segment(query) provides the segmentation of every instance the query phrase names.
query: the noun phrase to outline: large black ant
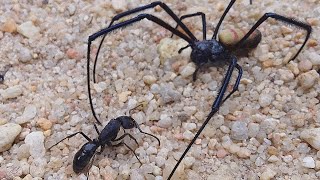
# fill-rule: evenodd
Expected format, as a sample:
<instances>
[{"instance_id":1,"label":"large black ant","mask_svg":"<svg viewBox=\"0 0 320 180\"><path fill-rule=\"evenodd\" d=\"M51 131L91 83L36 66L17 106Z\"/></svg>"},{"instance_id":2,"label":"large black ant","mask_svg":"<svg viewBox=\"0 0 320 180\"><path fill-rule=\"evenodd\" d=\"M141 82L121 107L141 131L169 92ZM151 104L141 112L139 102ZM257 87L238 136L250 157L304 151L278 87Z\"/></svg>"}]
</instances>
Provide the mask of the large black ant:
<instances>
[{"instance_id":1,"label":"large black ant","mask_svg":"<svg viewBox=\"0 0 320 180\"><path fill-rule=\"evenodd\" d=\"M137 141L131 134L124 132L124 134L117 138L119 132L121 127L125 130L125 129L129 129L136 128L142 133L149 135L157 139L160 146L160 140L155 136L146 132L142 131L137 122L130 116L121 116L114 119L111 119L100 133L95 123L94 125L95 129L99 136L92 140L87 135L82 132L77 132L70 135L64 138L49 148L50 149L66 139L68 139L80 133L88 142L83 145L79 151L75 154L73 162L73 171L78 174L81 173L88 172L93 162L94 157L98 148L101 147L100 151L96 153L100 154L104 149L106 145L112 147L116 147L121 145L125 145L129 150L133 152L138 161L142 164L138 157L132 148L122 141L114 145L113 142L117 142L121 140L125 137L128 136L135 141L136 144L138 145Z\"/></svg>"},{"instance_id":2,"label":"large black ant","mask_svg":"<svg viewBox=\"0 0 320 180\"><path fill-rule=\"evenodd\" d=\"M206 66L214 66L218 64L229 64L226 74L222 82L222 85L206 119L178 161L168 178L170 180L175 171L189 150L214 114L218 111L221 105L234 93L238 90L238 88L242 74L242 68L237 62L237 57L233 54L237 51L243 49L247 49L249 43L249 49L257 46L260 41L259 34L256 29L269 18L273 18L291 25L296 26L307 31L305 40L300 48L290 61L295 59L305 45L310 36L312 29L310 25L275 13L265 13L242 38L236 39L234 44L230 46L225 45L221 40L217 40L218 31L225 17L235 2L237 0L231 0L220 19L214 31L212 38L208 40L206 38L206 19L204 13L200 12L184 15L179 18L165 3L158 1L123 12L113 17L108 27L97 32L88 37L88 62L90 58L90 51L91 43L96 39L101 36L103 37L97 51L95 59L93 72L95 76L95 68L101 46L107 34L113 31L120 29L137 22L143 19L147 19L159 25L173 33L175 35L185 40L188 44L187 46L180 49L179 54L185 49L189 47L192 49L191 54L191 61L194 62L197 67L193 75L193 80L196 80L196 75L200 68ZM148 9L157 7L155 6L160 6L181 28L183 32L180 31L154 15L145 13L137 15L136 17L114 24L114 22L126 16ZM202 17L203 31L203 40L198 40L185 24L181 21L186 18L193 17L198 16ZM231 79L232 73L236 68L238 71L238 76L231 92L225 97L224 97ZM254 36L253 39L250 40L250 36ZM95 77L93 77L93 78L95 82Z\"/></svg>"}]
</instances>

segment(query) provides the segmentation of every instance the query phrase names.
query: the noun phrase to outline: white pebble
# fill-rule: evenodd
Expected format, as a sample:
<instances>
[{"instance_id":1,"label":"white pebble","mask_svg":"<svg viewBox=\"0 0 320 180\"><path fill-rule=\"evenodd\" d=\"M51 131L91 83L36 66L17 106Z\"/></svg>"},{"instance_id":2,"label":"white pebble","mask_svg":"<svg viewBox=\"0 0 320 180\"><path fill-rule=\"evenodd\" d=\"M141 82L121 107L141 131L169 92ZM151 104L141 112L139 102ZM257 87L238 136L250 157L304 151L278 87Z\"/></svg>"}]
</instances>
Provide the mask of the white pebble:
<instances>
[{"instance_id":1,"label":"white pebble","mask_svg":"<svg viewBox=\"0 0 320 180\"><path fill-rule=\"evenodd\" d=\"M8 123L4 125L1 125L0 128L0 152L3 152L11 148L12 144L17 136L18 136L22 129L20 125L12 123Z\"/></svg>"},{"instance_id":2,"label":"white pebble","mask_svg":"<svg viewBox=\"0 0 320 180\"><path fill-rule=\"evenodd\" d=\"M43 132L39 131L35 131L37 132L32 132L26 136L25 140L24 140L27 145L29 145L29 147L30 155L34 158L40 158L44 156L45 155L44 138Z\"/></svg>"},{"instance_id":3,"label":"white pebble","mask_svg":"<svg viewBox=\"0 0 320 180\"><path fill-rule=\"evenodd\" d=\"M244 140L248 138L248 131L247 124L245 122L239 121L235 121L237 122L234 122L231 128L231 137L236 140Z\"/></svg>"},{"instance_id":4,"label":"white pebble","mask_svg":"<svg viewBox=\"0 0 320 180\"><path fill-rule=\"evenodd\" d=\"M172 119L166 114L161 114L160 116L160 120L158 121L158 125L163 128L167 128L171 127L172 123Z\"/></svg>"},{"instance_id":5,"label":"white pebble","mask_svg":"<svg viewBox=\"0 0 320 180\"><path fill-rule=\"evenodd\" d=\"M185 78L191 76L195 71L194 63L188 63L183 69L182 67L181 73L180 71L181 76Z\"/></svg>"},{"instance_id":6,"label":"white pebble","mask_svg":"<svg viewBox=\"0 0 320 180\"><path fill-rule=\"evenodd\" d=\"M319 53L315 52L310 52L308 55L308 56L310 60L313 65L320 65L320 57Z\"/></svg>"},{"instance_id":7,"label":"white pebble","mask_svg":"<svg viewBox=\"0 0 320 180\"><path fill-rule=\"evenodd\" d=\"M194 163L195 162L195 158L193 157L185 157L183 160L184 163L186 168L190 168Z\"/></svg>"},{"instance_id":8,"label":"white pebble","mask_svg":"<svg viewBox=\"0 0 320 180\"><path fill-rule=\"evenodd\" d=\"M259 103L261 107L266 107L270 105L273 99L273 96L269 94L261 94L259 97Z\"/></svg>"},{"instance_id":9,"label":"white pebble","mask_svg":"<svg viewBox=\"0 0 320 180\"><path fill-rule=\"evenodd\" d=\"M101 93L102 92L107 88L107 84L104 82L101 82L94 84L94 89L95 89L97 93Z\"/></svg>"},{"instance_id":10,"label":"white pebble","mask_svg":"<svg viewBox=\"0 0 320 180\"><path fill-rule=\"evenodd\" d=\"M194 137L194 135L191 131L187 130L183 133L183 138L187 140L192 140Z\"/></svg>"},{"instance_id":11,"label":"white pebble","mask_svg":"<svg viewBox=\"0 0 320 180\"><path fill-rule=\"evenodd\" d=\"M4 90L0 89L0 93L3 98L6 99L15 98L21 95L23 92L21 88L21 86L17 85L15 86L13 86L8 88Z\"/></svg>"},{"instance_id":12,"label":"white pebble","mask_svg":"<svg viewBox=\"0 0 320 180\"><path fill-rule=\"evenodd\" d=\"M306 129L301 132L300 137L304 140L308 142L312 147L318 150L320 150L320 128L313 128L309 129Z\"/></svg>"},{"instance_id":13,"label":"white pebble","mask_svg":"<svg viewBox=\"0 0 320 180\"><path fill-rule=\"evenodd\" d=\"M315 168L315 162L313 158L311 157L305 157L302 162L302 166L308 168Z\"/></svg>"},{"instance_id":14,"label":"white pebble","mask_svg":"<svg viewBox=\"0 0 320 180\"><path fill-rule=\"evenodd\" d=\"M22 115L23 116L21 116L16 119L16 123L21 124L27 123L28 122L33 119L36 115L37 113L37 109L35 105L31 104L26 106Z\"/></svg>"},{"instance_id":15,"label":"white pebble","mask_svg":"<svg viewBox=\"0 0 320 180\"><path fill-rule=\"evenodd\" d=\"M196 127L197 127L195 123L184 123L183 126L184 129L187 130L191 131L192 130L196 129Z\"/></svg>"},{"instance_id":16,"label":"white pebble","mask_svg":"<svg viewBox=\"0 0 320 180\"><path fill-rule=\"evenodd\" d=\"M20 47L18 51L17 50L18 56L18 60L21 62L25 63L29 62L32 58L32 57L31 53L29 49L24 47Z\"/></svg>"},{"instance_id":17,"label":"white pebble","mask_svg":"<svg viewBox=\"0 0 320 180\"><path fill-rule=\"evenodd\" d=\"M33 38L39 35L40 29L33 24L32 21L28 21L23 23L17 27L17 32L18 32L24 36L28 38Z\"/></svg>"}]
</instances>

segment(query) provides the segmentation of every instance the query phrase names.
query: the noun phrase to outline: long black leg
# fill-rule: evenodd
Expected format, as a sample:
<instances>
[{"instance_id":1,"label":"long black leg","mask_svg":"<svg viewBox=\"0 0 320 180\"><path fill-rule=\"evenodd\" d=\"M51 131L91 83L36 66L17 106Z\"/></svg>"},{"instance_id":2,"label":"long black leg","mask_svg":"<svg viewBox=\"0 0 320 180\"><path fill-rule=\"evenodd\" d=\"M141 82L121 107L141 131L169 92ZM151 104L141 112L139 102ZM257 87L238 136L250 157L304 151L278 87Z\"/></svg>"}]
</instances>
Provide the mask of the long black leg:
<instances>
[{"instance_id":1,"label":"long black leg","mask_svg":"<svg viewBox=\"0 0 320 180\"><path fill-rule=\"evenodd\" d=\"M150 4L144 6L138 7L134 9L121 13L112 18L112 19L108 27L111 27L115 21L116 21L125 16L132 14L148 9L153 8L158 5L164 9L177 23L178 25L182 27L182 28L186 33L187 34L189 39L193 42L197 40L196 38L188 28L182 22L174 12L164 3L160 1L157 1ZM103 42L106 36L106 34L105 34L100 42L99 46L97 50L97 54L94 62L93 73L93 78L94 84L96 81L95 75L96 69L96 67L98 56L99 53Z\"/></svg>"},{"instance_id":2,"label":"long black leg","mask_svg":"<svg viewBox=\"0 0 320 180\"><path fill-rule=\"evenodd\" d=\"M125 12L121 13L117 15L112 19L110 24L109 27L116 21L125 16L127 16L131 14L135 13L148 9L156 7L158 5L166 11L178 24L186 33L192 41L196 41L197 40L195 36L192 33L187 27L169 7L164 3L160 1L155 1L150 4L143 6L135 8L136 9L129 10Z\"/></svg>"},{"instance_id":3,"label":"long black leg","mask_svg":"<svg viewBox=\"0 0 320 180\"><path fill-rule=\"evenodd\" d=\"M233 4L234 4L236 0L231 0L231 1L225 10L218 23L216 27L213 35L211 39L216 39L218 32L219 29L222 23L222 22L224 19L226 15L231 8Z\"/></svg>"},{"instance_id":4,"label":"long black leg","mask_svg":"<svg viewBox=\"0 0 320 180\"><path fill-rule=\"evenodd\" d=\"M126 143L122 142L120 142L120 143L112 145L114 147L118 147L122 145L123 143L132 153L133 151L133 153L139 162L141 164L142 164L140 160L132 148L127 145Z\"/></svg>"},{"instance_id":5,"label":"long black leg","mask_svg":"<svg viewBox=\"0 0 320 180\"><path fill-rule=\"evenodd\" d=\"M235 67L237 66L237 61L236 57L232 57L232 60L229 66L226 74L221 87L219 91L218 95L213 104L212 107L211 111L202 125L198 131L195 136L189 144L184 152L173 169L168 178L168 180L170 180L177 168L184 158L185 156L192 146L203 130L209 121L212 117L219 109L221 105L223 98L224 95L227 89L227 87L229 83L233 72Z\"/></svg>"},{"instance_id":6,"label":"long black leg","mask_svg":"<svg viewBox=\"0 0 320 180\"><path fill-rule=\"evenodd\" d=\"M90 142L92 141L89 137L82 132L77 132L75 133L70 135L64 138L55 144L50 147L49 150L53 147L60 143L61 142L66 139L68 139L78 134L80 134L84 137Z\"/></svg>"},{"instance_id":7,"label":"long black leg","mask_svg":"<svg viewBox=\"0 0 320 180\"><path fill-rule=\"evenodd\" d=\"M157 139L159 145L160 147L160 142L159 138L149 133L142 131L137 122L135 121L134 120L135 126L141 133L154 137L156 139Z\"/></svg>"},{"instance_id":8,"label":"long black leg","mask_svg":"<svg viewBox=\"0 0 320 180\"><path fill-rule=\"evenodd\" d=\"M206 40L206 18L204 13L202 12L198 12L196 13L184 15L180 17L180 21L181 21L186 18L197 16L201 16L202 20L202 28L203 36L203 40ZM177 24L175 28L176 29L178 28L179 24ZM173 35L172 33L171 38Z\"/></svg>"},{"instance_id":9,"label":"long black leg","mask_svg":"<svg viewBox=\"0 0 320 180\"><path fill-rule=\"evenodd\" d=\"M234 93L238 90L238 87L240 83L241 77L242 77L243 71L240 65L238 64L236 64L235 68L238 69L238 74L235 85L234 85L233 89L223 100L221 104L222 104Z\"/></svg>"},{"instance_id":10,"label":"long black leg","mask_svg":"<svg viewBox=\"0 0 320 180\"><path fill-rule=\"evenodd\" d=\"M87 62L87 74L88 94L90 105L90 107L94 117L99 125L101 125L101 123L98 119L94 110L92 101L90 85L90 63L91 45L92 41L101 36L106 35L112 31L116 30L117 29L125 27L136 22L140 21L145 18L163 27L178 36L185 40L190 44L194 43L193 42L189 37L179 31L175 29L167 23L156 17L152 15L148 14L141 14L136 17L131 19L114 25L107 28L101 30L94 34L90 36L89 37L88 41ZM96 60L97 60L98 53L97 51ZM95 76L95 74L92 75Z\"/></svg>"},{"instance_id":11,"label":"long black leg","mask_svg":"<svg viewBox=\"0 0 320 180\"><path fill-rule=\"evenodd\" d=\"M242 44L258 27L261 24L270 17L284 22L301 28L307 31L307 34L304 42L296 54L290 61L295 59L301 51L302 49L305 45L310 36L312 30L311 26L305 23L298 21L294 19L285 17L277 14L275 13L267 13L263 15L249 31L235 46L235 48L236 48L242 45Z\"/></svg>"},{"instance_id":12,"label":"long black leg","mask_svg":"<svg viewBox=\"0 0 320 180\"><path fill-rule=\"evenodd\" d=\"M137 145L139 145L137 141L132 135L128 133L124 133L123 135L118 138L117 138L111 141L117 141L121 140L125 137L128 136L135 141Z\"/></svg>"}]
</instances>

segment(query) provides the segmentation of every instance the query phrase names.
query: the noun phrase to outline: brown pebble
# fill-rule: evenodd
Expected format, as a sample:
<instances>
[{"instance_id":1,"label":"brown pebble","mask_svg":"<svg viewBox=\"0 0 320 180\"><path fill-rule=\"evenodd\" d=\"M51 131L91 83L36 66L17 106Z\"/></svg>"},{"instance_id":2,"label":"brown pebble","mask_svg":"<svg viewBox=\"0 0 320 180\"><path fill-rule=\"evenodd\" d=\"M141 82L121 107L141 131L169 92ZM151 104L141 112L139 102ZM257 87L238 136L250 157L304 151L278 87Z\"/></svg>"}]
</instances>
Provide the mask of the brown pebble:
<instances>
[{"instance_id":1,"label":"brown pebble","mask_svg":"<svg viewBox=\"0 0 320 180\"><path fill-rule=\"evenodd\" d=\"M278 149L273 146L269 146L267 149L268 154L271 155L278 155L279 151L278 153Z\"/></svg>"},{"instance_id":2,"label":"brown pebble","mask_svg":"<svg viewBox=\"0 0 320 180\"><path fill-rule=\"evenodd\" d=\"M41 119L38 119L36 123L37 123L38 126L42 129L46 131L47 130L51 129L52 125L52 122L50 120L43 118L39 118Z\"/></svg>"},{"instance_id":3,"label":"brown pebble","mask_svg":"<svg viewBox=\"0 0 320 180\"><path fill-rule=\"evenodd\" d=\"M313 39L309 39L307 45L309 47L314 47L318 45L318 44L317 40Z\"/></svg>"},{"instance_id":4,"label":"brown pebble","mask_svg":"<svg viewBox=\"0 0 320 180\"><path fill-rule=\"evenodd\" d=\"M273 65L273 61L271 60L267 60L262 63L262 64L264 68L272 67Z\"/></svg>"},{"instance_id":5,"label":"brown pebble","mask_svg":"<svg viewBox=\"0 0 320 180\"><path fill-rule=\"evenodd\" d=\"M16 32L17 28L17 24L16 23L13 19L9 18L4 22L4 23L1 28L2 31L11 33Z\"/></svg>"},{"instance_id":6,"label":"brown pebble","mask_svg":"<svg viewBox=\"0 0 320 180\"><path fill-rule=\"evenodd\" d=\"M79 54L76 50L72 49L68 49L66 53L68 58L72 59L76 59L79 55Z\"/></svg>"}]
</instances>

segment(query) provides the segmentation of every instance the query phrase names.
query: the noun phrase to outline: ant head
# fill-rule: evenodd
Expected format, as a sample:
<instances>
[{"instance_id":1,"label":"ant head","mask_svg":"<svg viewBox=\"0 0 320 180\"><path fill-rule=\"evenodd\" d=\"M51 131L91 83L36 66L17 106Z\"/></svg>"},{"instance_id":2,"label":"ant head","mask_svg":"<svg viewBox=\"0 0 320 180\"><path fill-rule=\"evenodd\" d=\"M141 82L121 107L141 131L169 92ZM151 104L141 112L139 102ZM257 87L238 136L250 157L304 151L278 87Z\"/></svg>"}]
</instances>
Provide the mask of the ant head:
<instances>
[{"instance_id":1,"label":"ant head","mask_svg":"<svg viewBox=\"0 0 320 180\"><path fill-rule=\"evenodd\" d=\"M220 59L221 57L219 56L223 55L224 49L224 48L219 42L214 39L210 40L207 40L195 42L192 46L191 56L191 60L199 67L204 65L210 62L214 62Z\"/></svg>"},{"instance_id":2,"label":"ant head","mask_svg":"<svg viewBox=\"0 0 320 180\"><path fill-rule=\"evenodd\" d=\"M136 127L137 123L136 122L132 117L128 116L121 116L116 119L121 122L121 126L125 129L131 129L135 127Z\"/></svg>"},{"instance_id":3,"label":"ant head","mask_svg":"<svg viewBox=\"0 0 320 180\"><path fill-rule=\"evenodd\" d=\"M74 172L78 174L81 173L85 172L89 170L92 164L94 155L95 155L96 149L99 147L96 141L94 140L95 141L88 142L82 146L80 150L75 154L73 162L73 168Z\"/></svg>"}]
</instances>

